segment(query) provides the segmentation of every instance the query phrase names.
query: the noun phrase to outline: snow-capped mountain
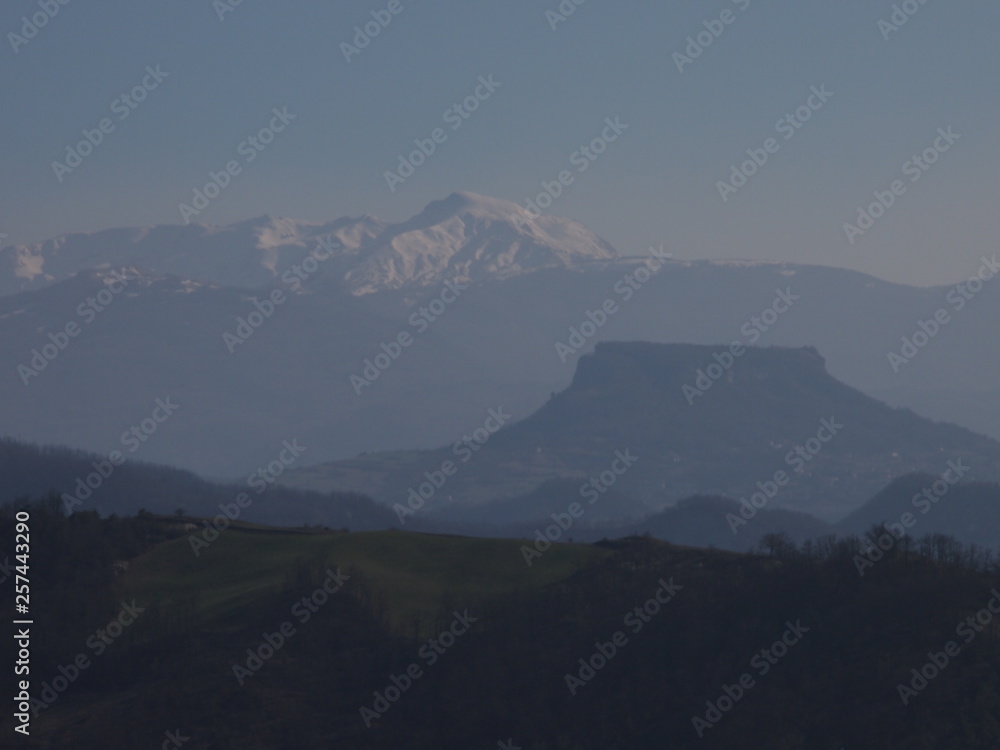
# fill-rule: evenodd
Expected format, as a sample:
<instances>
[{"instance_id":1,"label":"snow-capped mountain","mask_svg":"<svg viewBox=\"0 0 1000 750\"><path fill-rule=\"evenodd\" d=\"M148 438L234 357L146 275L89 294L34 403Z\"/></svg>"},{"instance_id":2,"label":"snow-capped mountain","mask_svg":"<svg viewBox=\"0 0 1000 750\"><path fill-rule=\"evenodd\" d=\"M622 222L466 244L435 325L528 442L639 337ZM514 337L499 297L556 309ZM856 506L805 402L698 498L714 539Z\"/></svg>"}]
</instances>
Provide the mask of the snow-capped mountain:
<instances>
[{"instance_id":1,"label":"snow-capped mountain","mask_svg":"<svg viewBox=\"0 0 1000 750\"><path fill-rule=\"evenodd\" d=\"M345 275L348 287L357 294L400 288L412 284L424 286L455 278L474 281L505 278L546 268L565 267L597 260L612 260L620 257L615 249L580 223L544 214L535 220L516 203L458 191L442 201L431 202L420 214L405 222L390 226L359 254L360 264Z\"/></svg>"},{"instance_id":2,"label":"snow-capped mountain","mask_svg":"<svg viewBox=\"0 0 1000 750\"><path fill-rule=\"evenodd\" d=\"M315 248L319 237L331 237L340 243L345 258L385 229L385 224L367 216L357 219L343 219L323 225L265 216L222 227L198 224L115 229L89 233L73 233L42 242L8 246L0 250L0 294L38 289L88 269L135 265L154 273L171 274L231 286L254 288L271 283L284 268L302 260Z\"/></svg>"},{"instance_id":3,"label":"snow-capped mountain","mask_svg":"<svg viewBox=\"0 0 1000 750\"><path fill-rule=\"evenodd\" d=\"M400 224L387 224L369 215L319 224L265 216L222 227L199 224L111 230L66 235L43 242L8 246L0 250L0 294L37 289L87 269L133 265L158 273L172 274L230 286L256 288L271 283L318 248L324 259L309 280L331 280L356 295L411 286L426 287L451 279L479 281L599 260L615 260L619 255L609 244L576 221L544 215L534 219L515 203L460 191L428 205L420 214ZM331 258L322 247L335 248Z\"/></svg>"}]
</instances>

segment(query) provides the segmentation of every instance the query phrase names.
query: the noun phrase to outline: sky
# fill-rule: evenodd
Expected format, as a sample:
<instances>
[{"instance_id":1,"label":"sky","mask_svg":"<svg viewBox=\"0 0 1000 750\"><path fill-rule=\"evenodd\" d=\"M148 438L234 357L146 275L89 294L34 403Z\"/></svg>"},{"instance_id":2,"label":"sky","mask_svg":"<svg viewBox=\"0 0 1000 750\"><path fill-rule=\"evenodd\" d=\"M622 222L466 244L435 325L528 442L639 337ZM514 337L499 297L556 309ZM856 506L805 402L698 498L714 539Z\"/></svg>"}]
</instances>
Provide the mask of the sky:
<instances>
[{"instance_id":1,"label":"sky","mask_svg":"<svg viewBox=\"0 0 1000 750\"><path fill-rule=\"evenodd\" d=\"M722 0L655 4L633 0L503 0L387 0L335 2L200 0L104 1L8 0L0 14L0 92L4 106L0 150L0 242L35 242L69 232L194 221L222 225L265 214L318 222L367 213L395 223L454 191L465 190L526 204L548 185L555 196L545 211L579 220L629 256L663 244L679 259L751 258L846 267L909 285L945 284L965 278L998 249L997 173L1000 169L997 129L1000 6L981 2L849 0ZM214 174L226 185L195 215L181 210ZM400 180L386 178L419 145L432 152ZM69 152L86 137L100 142L76 163ZM883 199L866 229L858 211L877 201ZM598 138L590 159L578 151Z\"/></svg>"}]
</instances>

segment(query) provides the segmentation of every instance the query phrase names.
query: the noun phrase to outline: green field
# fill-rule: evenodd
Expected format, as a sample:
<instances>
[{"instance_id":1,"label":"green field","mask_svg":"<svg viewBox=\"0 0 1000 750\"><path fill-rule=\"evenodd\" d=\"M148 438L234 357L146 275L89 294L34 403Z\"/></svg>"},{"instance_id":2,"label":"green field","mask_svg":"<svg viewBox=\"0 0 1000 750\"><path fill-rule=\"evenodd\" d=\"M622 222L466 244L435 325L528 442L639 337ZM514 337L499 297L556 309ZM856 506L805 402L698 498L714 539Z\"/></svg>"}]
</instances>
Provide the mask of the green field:
<instances>
[{"instance_id":1,"label":"green field","mask_svg":"<svg viewBox=\"0 0 1000 750\"><path fill-rule=\"evenodd\" d=\"M224 532L196 558L186 536L166 542L133 561L128 572L120 581L122 595L143 602L157 602L163 608L192 602L204 628L222 630L239 624L268 594L280 591L303 565L314 571L357 568L376 591L382 594L391 624L402 629L417 617L425 623L433 619L446 599L464 607L509 593L540 589L569 577L585 565L609 553L586 545L555 545L530 567L525 564L518 540L485 539L388 531L348 533L303 533L275 530L265 533L234 527Z\"/></svg>"}]
</instances>

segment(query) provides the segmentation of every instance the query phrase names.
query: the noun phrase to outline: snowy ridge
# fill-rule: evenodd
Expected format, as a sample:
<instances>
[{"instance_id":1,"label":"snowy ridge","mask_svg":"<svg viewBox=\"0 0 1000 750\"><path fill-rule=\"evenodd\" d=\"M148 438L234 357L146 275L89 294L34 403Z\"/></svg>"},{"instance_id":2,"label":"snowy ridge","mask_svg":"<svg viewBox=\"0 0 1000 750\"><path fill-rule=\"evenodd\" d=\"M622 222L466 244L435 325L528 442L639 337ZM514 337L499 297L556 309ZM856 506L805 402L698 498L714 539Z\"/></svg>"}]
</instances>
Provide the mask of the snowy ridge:
<instances>
[{"instance_id":1,"label":"snowy ridge","mask_svg":"<svg viewBox=\"0 0 1000 750\"><path fill-rule=\"evenodd\" d=\"M421 287L453 279L477 281L511 276L554 267L570 267L583 262L619 259L614 248L578 222L548 215L532 220L522 208L511 202L460 191L428 205L421 213L404 222L390 225L368 215L321 224L264 216L222 227L200 224L114 229L88 233L74 233L43 242L8 246L0 249L0 295L44 287L91 268L134 265L156 274L169 274L229 286L256 288L275 282L284 271L308 257L326 237L338 243L332 257L324 260L313 279L331 280L356 295L412 286Z\"/></svg>"}]
</instances>

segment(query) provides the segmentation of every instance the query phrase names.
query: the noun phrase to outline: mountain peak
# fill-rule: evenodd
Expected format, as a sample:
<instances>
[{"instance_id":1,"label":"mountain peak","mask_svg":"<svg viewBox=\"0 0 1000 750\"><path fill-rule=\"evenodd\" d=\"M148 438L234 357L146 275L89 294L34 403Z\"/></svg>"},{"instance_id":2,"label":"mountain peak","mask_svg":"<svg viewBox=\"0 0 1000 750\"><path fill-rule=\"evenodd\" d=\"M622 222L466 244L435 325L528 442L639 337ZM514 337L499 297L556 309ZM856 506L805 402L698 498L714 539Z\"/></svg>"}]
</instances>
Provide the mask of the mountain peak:
<instances>
[{"instance_id":1,"label":"mountain peak","mask_svg":"<svg viewBox=\"0 0 1000 750\"><path fill-rule=\"evenodd\" d=\"M526 223L531 217L521 207L510 201L489 197L466 191L457 191L444 198L432 201L418 214L395 226L399 233L443 224L456 219L473 223L478 220L515 224L517 219L521 219L520 224Z\"/></svg>"},{"instance_id":2,"label":"mountain peak","mask_svg":"<svg viewBox=\"0 0 1000 750\"><path fill-rule=\"evenodd\" d=\"M546 215L533 218L522 208L513 202L462 191L428 204L422 212L405 222L388 227L368 252L364 264L348 273L346 279L352 293L361 294L407 286L426 286L452 279L476 281L505 278L548 268L563 267L600 260L614 260L621 257L612 246L582 225L569 219Z\"/></svg>"},{"instance_id":3,"label":"mountain peak","mask_svg":"<svg viewBox=\"0 0 1000 750\"><path fill-rule=\"evenodd\" d=\"M494 211L507 213L517 205L507 200L489 197L469 191L455 191L445 198L431 202L428 207L438 204L444 205L455 211L465 210L472 211Z\"/></svg>"}]
</instances>

